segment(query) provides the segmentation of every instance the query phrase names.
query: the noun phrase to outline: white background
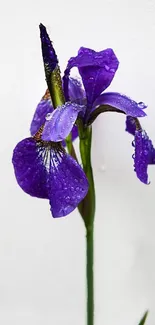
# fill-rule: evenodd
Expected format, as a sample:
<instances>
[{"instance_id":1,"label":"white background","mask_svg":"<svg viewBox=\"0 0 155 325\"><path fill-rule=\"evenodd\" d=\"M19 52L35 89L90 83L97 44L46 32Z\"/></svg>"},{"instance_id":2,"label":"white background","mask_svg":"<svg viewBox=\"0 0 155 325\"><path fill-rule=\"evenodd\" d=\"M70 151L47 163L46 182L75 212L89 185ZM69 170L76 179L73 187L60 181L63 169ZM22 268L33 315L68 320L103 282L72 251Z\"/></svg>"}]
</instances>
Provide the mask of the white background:
<instances>
[{"instance_id":1,"label":"white background","mask_svg":"<svg viewBox=\"0 0 155 325\"><path fill-rule=\"evenodd\" d=\"M62 72L70 56L75 56L80 45L99 50L109 47L113 48L120 62L120 67L109 89L113 91L119 91L128 95L138 101L143 101L148 104L148 116L142 123L155 143L155 2L151 0L72 0L59 1L47 0L0 1L0 99L1 109L0 144L0 270L0 324L11 325L85 325L85 237L84 226L77 212L58 220L52 219L47 201L32 198L25 194L16 184L11 161L12 151L17 142L29 135L29 126L34 110L46 87L40 47L38 24L42 22L46 25L58 54ZM145 310L150 309L147 325L155 325L155 166L149 167L150 185L146 186L137 180L133 168L131 136L124 132L125 122L123 115L107 114L99 117L93 126L93 144L92 155L97 196L97 208L95 226L95 294L96 302L95 325L136 325Z\"/></svg>"}]
</instances>

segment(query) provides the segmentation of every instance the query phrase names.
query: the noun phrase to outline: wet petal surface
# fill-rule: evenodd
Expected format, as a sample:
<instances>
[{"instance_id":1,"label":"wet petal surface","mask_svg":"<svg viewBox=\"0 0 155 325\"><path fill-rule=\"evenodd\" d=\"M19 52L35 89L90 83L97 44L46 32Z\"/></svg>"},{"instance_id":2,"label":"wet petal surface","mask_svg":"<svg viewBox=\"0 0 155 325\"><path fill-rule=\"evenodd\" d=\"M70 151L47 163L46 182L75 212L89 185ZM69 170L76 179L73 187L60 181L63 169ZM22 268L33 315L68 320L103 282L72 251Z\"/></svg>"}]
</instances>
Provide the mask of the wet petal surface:
<instances>
[{"instance_id":1,"label":"wet petal surface","mask_svg":"<svg viewBox=\"0 0 155 325\"><path fill-rule=\"evenodd\" d=\"M18 143L14 150L12 160L17 181L19 185L24 191L32 196L49 199L53 218L65 216L74 210L87 193L88 189L88 181L80 165L69 155L65 151L60 144L37 142L32 138L27 138Z\"/></svg>"},{"instance_id":2,"label":"wet petal surface","mask_svg":"<svg viewBox=\"0 0 155 325\"><path fill-rule=\"evenodd\" d=\"M64 88L66 93L67 91L70 71L73 67L77 67L81 76L86 93L88 104L88 106L92 104L95 99L109 86L113 78L118 67L119 62L118 61L113 50L112 49L108 49L98 52L88 48L80 47L77 57L72 57L68 62L67 68L66 68L64 76Z\"/></svg>"},{"instance_id":3,"label":"wet petal surface","mask_svg":"<svg viewBox=\"0 0 155 325\"><path fill-rule=\"evenodd\" d=\"M59 163L56 168L55 162L50 169L51 176L49 182L49 196L50 200L51 210L53 217L59 217L64 216L68 214L74 210L80 202L86 195L88 190L88 182L84 173L80 166L70 155L66 154L65 155L59 154Z\"/></svg>"},{"instance_id":4,"label":"wet petal surface","mask_svg":"<svg viewBox=\"0 0 155 325\"><path fill-rule=\"evenodd\" d=\"M46 141L51 141L58 142L64 140L68 135L71 131L78 116L79 112L85 111L85 107L77 104L68 102L64 105L57 107L49 117L45 124L44 129L42 135L42 139Z\"/></svg>"},{"instance_id":5,"label":"wet petal surface","mask_svg":"<svg viewBox=\"0 0 155 325\"><path fill-rule=\"evenodd\" d=\"M135 171L137 175L137 176L143 183L148 184L148 174L147 172L148 164L155 164L155 149L154 149L151 141L145 131L141 130L135 132L135 142L134 147L135 145L134 163Z\"/></svg>"},{"instance_id":6,"label":"wet petal surface","mask_svg":"<svg viewBox=\"0 0 155 325\"><path fill-rule=\"evenodd\" d=\"M85 99L86 95L81 83L78 79L72 78L70 76L68 86L69 87L68 90L69 100L73 102L77 103L81 105L83 104L83 100Z\"/></svg>"},{"instance_id":7,"label":"wet petal surface","mask_svg":"<svg viewBox=\"0 0 155 325\"><path fill-rule=\"evenodd\" d=\"M108 92L99 96L96 100L93 105L93 109L98 106L101 105L110 105L122 111L127 115L135 117L139 117L146 116L146 114L143 110L141 106L136 102L128 97L122 94L114 92Z\"/></svg>"},{"instance_id":8,"label":"wet petal surface","mask_svg":"<svg viewBox=\"0 0 155 325\"><path fill-rule=\"evenodd\" d=\"M37 106L32 120L30 128L30 132L32 136L35 135L35 134L45 122L46 120L46 116L48 113L52 113L53 109L53 108L50 95L48 89L45 94Z\"/></svg>"},{"instance_id":9,"label":"wet petal surface","mask_svg":"<svg viewBox=\"0 0 155 325\"><path fill-rule=\"evenodd\" d=\"M41 147L37 145L35 140L32 138L26 138L17 144L14 150L13 155L12 161L14 166L15 175L18 183L21 188L27 193L33 196L40 198L48 198L47 181L47 172L46 167L44 163L44 159L46 159L45 151Z\"/></svg>"}]
</instances>

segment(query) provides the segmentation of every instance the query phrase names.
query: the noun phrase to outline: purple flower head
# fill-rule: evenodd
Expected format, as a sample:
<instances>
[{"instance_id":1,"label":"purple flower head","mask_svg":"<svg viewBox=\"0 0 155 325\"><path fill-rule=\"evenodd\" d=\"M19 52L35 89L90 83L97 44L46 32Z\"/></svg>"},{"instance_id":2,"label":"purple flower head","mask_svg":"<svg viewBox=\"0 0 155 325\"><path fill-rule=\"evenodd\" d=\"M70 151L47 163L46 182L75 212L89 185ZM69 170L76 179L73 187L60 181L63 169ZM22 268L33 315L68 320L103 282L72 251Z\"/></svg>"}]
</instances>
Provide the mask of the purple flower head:
<instances>
[{"instance_id":1,"label":"purple flower head","mask_svg":"<svg viewBox=\"0 0 155 325\"><path fill-rule=\"evenodd\" d=\"M117 112L126 114L127 118L127 131L135 135L135 169L138 177L143 183L148 183L147 169L147 165L155 162L155 151L147 135L137 128L137 117L142 117L146 115L144 111L145 105L142 103L137 103L128 97L119 93L113 92L104 92L112 82L119 63L113 49L107 49L99 52L86 48L80 48L77 56L70 59L66 68L62 82L56 54L45 27L40 23L40 32L42 48L42 52L48 89L38 105L33 117L30 128L31 137L25 139L19 142L14 149L12 161L14 166L15 176L20 187L27 193L32 196L49 200L52 214L54 218L65 216L75 209L85 197L88 191L88 181L83 170L76 160L65 151L64 144L66 138L70 133L73 141L78 135L78 130L76 124L77 120L81 120L84 129L90 130L87 128L97 117L101 112ZM74 67L78 68L82 83L78 80L74 79L70 77L70 70Z\"/></svg>"},{"instance_id":2,"label":"purple flower head","mask_svg":"<svg viewBox=\"0 0 155 325\"><path fill-rule=\"evenodd\" d=\"M89 124L101 113L105 111L115 111L119 112L124 113L131 116L137 117L141 117L146 115L141 106L137 103L128 97L119 93L114 92L106 93L101 93L106 90L111 83L116 72L119 64L117 57L112 49L107 49L99 52L86 48L81 47L77 56L70 59L64 74L63 80L65 97L67 101L71 100L69 92L70 75L70 71L73 67L77 67L83 83L85 94L85 102L86 108L84 113L83 118L85 124ZM81 88L81 85L77 85L78 88Z\"/></svg>"},{"instance_id":3,"label":"purple flower head","mask_svg":"<svg viewBox=\"0 0 155 325\"><path fill-rule=\"evenodd\" d=\"M55 111L51 110L51 114L46 116L49 112L49 105L47 105L47 111L43 109L45 126L42 135L42 139L45 141L54 141L56 142L61 141L73 130L76 137L78 133L75 123L77 119L81 119L85 126L90 125L97 117L101 112L116 112L126 114L127 118L126 126L128 131L132 134L135 134L137 117L142 117L146 115L143 109L147 106L142 102L138 103L123 94L114 92L102 92L106 90L112 81L119 64L117 57L112 49L107 49L99 52L86 48L81 47L77 56L70 59L64 74L63 81L63 86L66 102L63 106L57 107ZM79 81L70 77L70 71L73 67L77 67L83 84ZM36 115L40 115L39 104L36 110Z\"/></svg>"},{"instance_id":4,"label":"purple flower head","mask_svg":"<svg viewBox=\"0 0 155 325\"><path fill-rule=\"evenodd\" d=\"M67 136L70 132L77 119L80 118L83 122L85 126L90 125L100 113L107 111L111 111L123 113L128 116L137 117L142 117L146 115L141 104L136 102L128 97L122 94L114 92L102 93L110 84L118 67L118 61L112 49L107 49L99 52L81 47L77 56L70 59L64 74L63 81L63 87L67 103L63 109L59 108L60 113L59 116L63 121L63 125L65 125L65 135ZM52 132L56 133L53 128L53 122L47 121L45 125L45 130L43 133L43 139L45 140L50 138L53 141L59 141L59 136L57 139L53 138ZM79 71L84 86L83 90L81 83L69 77L70 71L72 67L77 67ZM62 132L62 127L61 123L55 123L57 134L60 126L60 132ZM51 117L51 121L56 115L55 111Z\"/></svg>"}]
</instances>

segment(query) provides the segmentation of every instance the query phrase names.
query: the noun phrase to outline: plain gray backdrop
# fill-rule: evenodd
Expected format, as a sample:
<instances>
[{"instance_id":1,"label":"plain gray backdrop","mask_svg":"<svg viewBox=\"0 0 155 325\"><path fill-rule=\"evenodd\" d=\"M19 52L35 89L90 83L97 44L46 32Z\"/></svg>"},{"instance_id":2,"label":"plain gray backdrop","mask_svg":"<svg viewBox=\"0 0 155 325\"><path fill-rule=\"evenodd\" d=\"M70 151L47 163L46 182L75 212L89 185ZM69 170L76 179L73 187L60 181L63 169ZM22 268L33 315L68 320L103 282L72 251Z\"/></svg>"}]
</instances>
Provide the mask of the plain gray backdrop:
<instances>
[{"instance_id":1,"label":"plain gray backdrop","mask_svg":"<svg viewBox=\"0 0 155 325\"><path fill-rule=\"evenodd\" d=\"M65 218L54 220L51 216L48 202L30 197L23 192L16 183L11 162L12 151L17 142L29 135L29 127L35 107L44 93L46 86L42 61L38 26L40 22L46 25L58 55L62 72L65 67L68 59L76 54L80 46L90 47L98 51L109 47L113 48L120 62L119 68L109 90L121 92L138 101L143 101L148 105L147 112L148 116L141 122L155 143L155 2L150 0L94 0L65 0L25 0L1 1L0 16L0 97L1 110L0 137L0 268L0 324L7 325L85 325L85 233L83 223L76 211ZM150 185L146 186L138 181L133 170L133 148L131 144L132 137L125 132L125 117L118 114L106 114L99 117L93 125L93 141L92 156L97 197L97 207L95 225L95 325L136 325L145 310L150 309L147 325L155 325L155 166L149 167Z\"/></svg>"}]
</instances>

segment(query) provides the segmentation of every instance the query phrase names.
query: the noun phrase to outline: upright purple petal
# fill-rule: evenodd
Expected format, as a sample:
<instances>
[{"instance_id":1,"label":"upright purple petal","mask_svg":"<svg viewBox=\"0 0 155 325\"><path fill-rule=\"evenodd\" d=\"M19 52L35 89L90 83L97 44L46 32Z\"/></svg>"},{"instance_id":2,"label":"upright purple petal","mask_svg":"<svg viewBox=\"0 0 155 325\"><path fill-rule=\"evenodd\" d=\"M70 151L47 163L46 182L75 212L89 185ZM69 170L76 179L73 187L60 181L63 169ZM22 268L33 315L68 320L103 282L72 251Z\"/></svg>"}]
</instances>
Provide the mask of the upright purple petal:
<instances>
[{"instance_id":1,"label":"upright purple petal","mask_svg":"<svg viewBox=\"0 0 155 325\"><path fill-rule=\"evenodd\" d=\"M44 198L48 199L47 179L48 173L45 166L44 161L46 160L46 156L45 149L35 143L37 142L32 138L26 138L17 144L14 150L13 155L12 162L13 162L16 179L20 187L27 193L32 196L40 198Z\"/></svg>"},{"instance_id":2,"label":"upright purple petal","mask_svg":"<svg viewBox=\"0 0 155 325\"><path fill-rule=\"evenodd\" d=\"M118 67L119 62L112 49L107 49L99 52L95 52L94 50L82 47L79 51L77 57L72 57L68 62L67 68L66 68L64 76L64 87L65 93L67 93L68 85L68 81L69 75L71 68L76 67L78 68L83 81L83 83L86 93L88 104L89 107L93 102L110 84L113 78Z\"/></svg>"},{"instance_id":3,"label":"upright purple petal","mask_svg":"<svg viewBox=\"0 0 155 325\"><path fill-rule=\"evenodd\" d=\"M47 119L44 128L42 135L42 139L46 141L51 141L58 142L64 140L68 135L71 131L79 113L80 112L82 112L85 108L84 106L78 105L77 104L68 102L64 105L57 107L51 114Z\"/></svg>"},{"instance_id":4,"label":"upright purple petal","mask_svg":"<svg viewBox=\"0 0 155 325\"><path fill-rule=\"evenodd\" d=\"M139 117L146 116L146 114L138 103L126 96L122 94L114 92L108 92L99 96L96 100L93 105L93 109L94 109L100 105L109 105L114 107L115 108L119 109L128 115L134 117Z\"/></svg>"},{"instance_id":5,"label":"upright purple petal","mask_svg":"<svg viewBox=\"0 0 155 325\"><path fill-rule=\"evenodd\" d=\"M49 142L44 143L41 141L37 141L33 138L27 138L18 143L14 150L12 160L17 181L19 185L24 191L32 196L49 199L51 207L51 210L53 217L61 217L68 214L77 207L77 206L87 193L88 189L88 182L84 173L79 164L69 155L65 151L60 144L56 144Z\"/></svg>"},{"instance_id":6,"label":"upright purple petal","mask_svg":"<svg viewBox=\"0 0 155 325\"><path fill-rule=\"evenodd\" d=\"M154 149L151 141L145 131L141 130L135 132L135 146L134 165L137 176L143 183L148 184L148 176L147 172L148 164L155 164L155 149Z\"/></svg>"},{"instance_id":7,"label":"upright purple petal","mask_svg":"<svg viewBox=\"0 0 155 325\"><path fill-rule=\"evenodd\" d=\"M35 134L45 122L46 120L45 118L48 113L52 113L53 109L51 98L48 89L45 94L37 106L32 120L30 128L30 132L32 136L35 135Z\"/></svg>"},{"instance_id":8,"label":"upright purple petal","mask_svg":"<svg viewBox=\"0 0 155 325\"><path fill-rule=\"evenodd\" d=\"M81 83L78 79L72 78L70 76L68 86L69 87L68 91L69 95L69 100L71 101L79 104L82 105L84 100L86 96L84 89L82 87Z\"/></svg>"}]
</instances>

